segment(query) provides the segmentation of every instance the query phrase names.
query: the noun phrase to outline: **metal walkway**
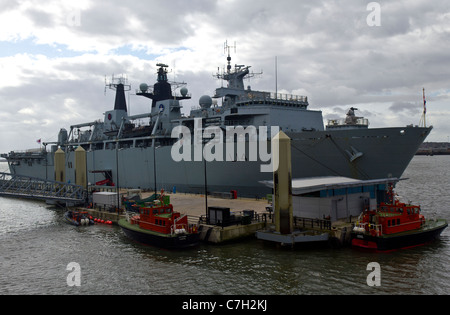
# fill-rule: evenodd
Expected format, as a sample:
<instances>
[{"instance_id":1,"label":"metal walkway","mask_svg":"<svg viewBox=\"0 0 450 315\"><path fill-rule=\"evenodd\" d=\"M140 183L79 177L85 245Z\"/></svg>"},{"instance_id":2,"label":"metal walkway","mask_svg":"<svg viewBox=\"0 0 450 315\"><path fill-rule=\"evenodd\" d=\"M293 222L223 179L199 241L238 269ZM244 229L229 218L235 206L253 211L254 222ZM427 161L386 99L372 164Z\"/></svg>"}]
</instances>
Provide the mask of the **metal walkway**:
<instances>
[{"instance_id":1,"label":"metal walkway","mask_svg":"<svg viewBox=\"0 0 450 315\"><path fill-rule=\"evenodd\" d=\"M30 177L29 176L17 175L6 173L0 173L0 196L36 199L49 201L66 202L77 204L84 203L86 199L86 192L82 186Z\"/></svg>"}]
</instances>

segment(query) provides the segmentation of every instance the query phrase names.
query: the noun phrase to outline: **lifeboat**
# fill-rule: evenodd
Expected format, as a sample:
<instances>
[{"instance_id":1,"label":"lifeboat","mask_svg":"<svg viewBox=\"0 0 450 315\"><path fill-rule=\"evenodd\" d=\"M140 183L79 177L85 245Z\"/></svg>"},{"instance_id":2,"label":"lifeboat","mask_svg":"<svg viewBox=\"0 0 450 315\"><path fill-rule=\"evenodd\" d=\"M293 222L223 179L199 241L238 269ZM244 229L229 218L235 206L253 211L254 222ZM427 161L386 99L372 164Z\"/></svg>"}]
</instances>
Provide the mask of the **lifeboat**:
<instances>
[{"instance_id":1,"label":"lifeboat","mask_svg":"<svg viewBox=\"0 0 450 315\"><path fill-rule=\"evenodd\" d=\"M417 246L430 242L438 238L443 230L449 225L445 219L427 219L422 215L420 206L403 203L396 199L394 194L392 185L390 185L388 192L388 202L380 204L377 209L373 210L366 209L360 216L352 231L351 243L353 247L361 248L380 251L386 251Z\"/></svg>"},{"instance_id":2,"label":"lifeboat","mask_svg":"<svg viewBox=\"0 0 450 315\"><path fill-rule=\"evenodd\" d=\"M180 249L194 246L199 243L199 235L197 226L188 222L188 216L174 211L172 203L165 204L163 192L158 200L149 206L140 206L138 215L134 211L128 215L126 219L119 220L119 225L122 229L125 235L131 239L140 243L168 249Z\"/></svg>"},{"instance_id":3,"label":"lifeboat","mask_svg":"<svg viewBox=\"0 0 450 315\"><path fill-rule=\"evenodd\" d=\"M64 214L64 218L66 222L75 226L84 226L93 225L94 223L93 219L89 216L87 212L77 211L73 210L69 210Z\"/></svg>"}]
</instances>

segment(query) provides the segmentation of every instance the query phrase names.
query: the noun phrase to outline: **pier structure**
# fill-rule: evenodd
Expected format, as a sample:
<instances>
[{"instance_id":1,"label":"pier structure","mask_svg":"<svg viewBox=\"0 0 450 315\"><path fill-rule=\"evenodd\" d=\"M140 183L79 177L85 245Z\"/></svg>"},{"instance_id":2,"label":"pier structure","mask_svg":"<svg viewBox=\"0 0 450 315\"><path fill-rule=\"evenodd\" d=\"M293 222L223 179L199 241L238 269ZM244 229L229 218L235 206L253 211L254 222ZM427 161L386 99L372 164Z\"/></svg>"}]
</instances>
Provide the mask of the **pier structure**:
<instances>
[{"instance_id":1,"label":"pier structure","mask_svg":"<svg viewBox=\"0 0 450 315\"><path fill-rule=\"evenodd\" d=\"M59 203L68 206L75 206L87 203L87 175L86 152L80 145L75 152L75 176L76 180L75 184L66 181L66 157L64 151L60 148L54 153L54 180L37 178L23 175L4 173L0 173L0 195L9 197L24 198L39 200L44 200L48 203L53 204Z\"/></svg>"},{"instance_id":2,"label":"pier structure","mask_svg":"<svg viewBox=\"0 0 450 315\"><path fill-rule=\"evenodd\" d=\"M329 176L297 179L292 179L290 168L290 151L289 138L281 132L272 140L272 152L274 152L274 174L273 181L264 181L263 183L274 190L274 224L268 224L266 230L257 231L256 235L258 239L289 246L300 245L310 245L329 242L344 245L349 239L351 230L355 221L364 209L375 209L377 205L386 200L386 190L388 185L397 183L400 179L394 178L387 178L368 180L360 180L343 177L333 177Z\"/></svg>"},{"instance_id":3,"label":"pier structure","mask_svg":"<svg viewBox=\"0 0 450 315\"><path fill-rule=\"evenodd\" d=\"M34 199L55 202L66 203L74 205L85 203L87 194L83 186L51 180L46 180L20 175L5 173L0 173L0 196Z\"/></svg>"},{"instance_id":4,"label":"pier structure","mask_svg":"<svg viewBox=\"0 0 450 315\"><path fill-rule=\"evenodd\" d=\"M213 207L208 207L208 215L200 217L199 224L200 240L207 243L217 244L221 244L235 241L249 237L254 237L257 231L265 228L265 226L268 220L266 215L252 210L235 211L231 212L229 207Z\"/></svg>"},{"instance_id":5,"label":"pier structure","mask_svg":"<svg viewBox=\"0 0 450 315\"><path fill-rule=\"evenodd\" d=\"M291 140L284 132L280 131L272 140L272 149L274 170L273 174L274 204L274 225L270 226L265 230L260 230L255 233L258 239L283 245L294 246L297 244L306 244L327 242L329 238L329 232L312 229L297 229L297 225L294 226L294 221L292 195L291 146Z\"/></svg>"}]
</instances>

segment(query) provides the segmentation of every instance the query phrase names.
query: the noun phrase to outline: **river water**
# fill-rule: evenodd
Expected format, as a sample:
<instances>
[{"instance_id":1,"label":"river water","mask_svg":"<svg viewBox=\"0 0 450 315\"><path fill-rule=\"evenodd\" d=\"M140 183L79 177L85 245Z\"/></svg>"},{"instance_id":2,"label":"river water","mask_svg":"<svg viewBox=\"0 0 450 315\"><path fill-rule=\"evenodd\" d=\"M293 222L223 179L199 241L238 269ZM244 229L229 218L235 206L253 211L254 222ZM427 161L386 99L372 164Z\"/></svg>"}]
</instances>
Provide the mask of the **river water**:
<instances>
[{"instance_id":1,"label":"river water","mask_svg":"<svg viewBox=\"0 0 450 315\"><path fill-rule=\"evenodd\" d=\"M254 240L220 246L203 245L186 251L167 251L134 243L125 237L119 227L100 225L76 228L63 222L63 210L49 207L40 202L4 198L0 198L0 294L106 294L110 295L129 294L216 295L220 294L241 295L365 294L450 294L450 228L445 229L440 240L428 245L387 253L367 253L346 248L340 249L316 249L302 250L282 249ZM416 156L403 176L410 179L399 183L396 190L398 194L422 206L425 217L440 217L450 220L450 195L448 191L450 175L450 156ZM370 262L377 262L380 267L380 286L369 286L366 281L370 273L367 269ZM69 286L68 280L75 269L67 268L71 262L77 263L80 269L79 286ZM7 169L6 163L0 161L0 171Z\"/></svg>"}]
</instances>

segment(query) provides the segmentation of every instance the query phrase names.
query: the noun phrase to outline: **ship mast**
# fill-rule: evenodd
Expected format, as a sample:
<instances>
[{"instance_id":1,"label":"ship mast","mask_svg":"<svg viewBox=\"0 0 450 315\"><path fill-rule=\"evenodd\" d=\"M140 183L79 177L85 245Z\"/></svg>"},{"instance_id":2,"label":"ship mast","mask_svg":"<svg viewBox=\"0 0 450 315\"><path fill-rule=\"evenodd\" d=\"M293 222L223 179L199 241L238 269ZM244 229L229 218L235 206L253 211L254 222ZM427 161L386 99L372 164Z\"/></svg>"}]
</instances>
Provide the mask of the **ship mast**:
<instances>
[{"instance_id":1,"label":"ship mast","mask_svg":"<svg viewBox=\"0 0 450 315\"><path fill-rule=\"evenodd\" d=\"M236 43L232 46L228 45L227 40L224 45L224 52L228 53L227 60L227 70L222 73L219 73L220 68L218 68L218 73L214 76L222 80L222 88L216 90L216 94L213 98L223 98L223 102L228 103L226 99L231 100L230 104L234 103L234 99L238 96L244 94L246 91L244 84L244 79L249 79L257 75L263 74L259 73L250 72L249 68L252 66L239 65L237 64L234 65L234 71L231 62L231 50L233 47L236 52ZM227 81L227 86L225 89L223 86L223 81ZM247 90L251 89L249 86Z\"/></svg>"},{"instance_id":2,"label":"ship mast","mask_svg":"<svg viewBox=\"0 0 450 315\"><path fill-rule=\"evenodd\" d=\"M227 59L228 63L227 68L227 73L230 74L231 72L231 68L232 68L231 64L231 60L230 49L233 47L236 54L236 43L235 41L234 46L229 46L227 40L224 45L224 51L225 53L228 52L228 56Z\"/></svg>"},{"instance_id":3,"label":"ship mast","mask_svg":"<svg viewBox=\"0 0 450 315\"><path fill-rule=\"evenodd\" d=\"M423 114L420 121L419 125L421 126L422 124L422 119L423 121L423 127L426 127L426 101L425 92L425 88L423 88Z\"/></svg>"},{"instance_id":4,"label":"ship mast","mask_svg":"<svg viewBox=\"0 0 450 315\"><path fill-rule=\"evenodd\" d=\"M423 98L424 106L423 115L424 127L426 127L426 101L425 94L425 90L423 87Z\"/></svg>"}]
</instances>

